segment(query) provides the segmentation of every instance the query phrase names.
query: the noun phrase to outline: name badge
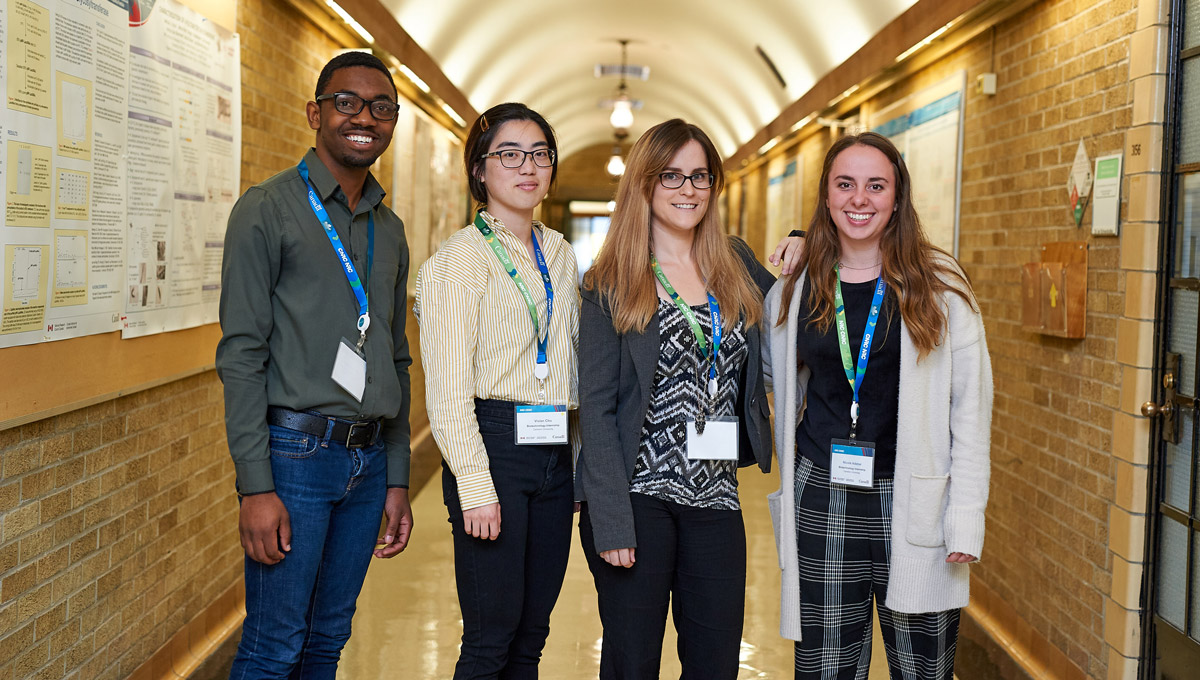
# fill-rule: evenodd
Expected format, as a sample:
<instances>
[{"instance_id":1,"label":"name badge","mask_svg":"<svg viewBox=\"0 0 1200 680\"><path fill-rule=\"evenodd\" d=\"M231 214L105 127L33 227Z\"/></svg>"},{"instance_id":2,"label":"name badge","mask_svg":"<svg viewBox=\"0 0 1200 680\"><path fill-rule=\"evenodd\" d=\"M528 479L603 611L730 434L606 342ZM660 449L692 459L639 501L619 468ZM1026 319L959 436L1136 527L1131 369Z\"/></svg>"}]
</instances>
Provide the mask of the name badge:
<instances>
[{"instance_id":1,"label":"name badge","mask_svg":"<svg viewBox=\"0 0 1200 680\"><path fill-rule=\"evenodd\" d=\"M874 444L870 442L834 439L831 444L830 480L834 483L864 488L871 488L873 484Z\"/></svg>"},{"instance_id":2,"label":"name badge","mask_svg":"<svg viewBox=\"0 0 1200 680\"><path fill-rule=\"evenodd\" d=\"M737 417L730 416L707 417L703 434L697 433L695 421L690 419L686 424L687 432L687 456L689 460L738 460L739 429Z\"/></svg>"},{"instance_id":3,"label":"name badge","mask_svg":"<svg viewBox=\"0 0 1200 680\"><path fill-rule=\"evenodd\" d=\"M342 338L338 347L332 374L332 379L358 401L361 402L365 390L366 374L366 366L365 355L349 340Z\"/></svg>"},{"instance_id":4,"label":"name badge","mask_svg":"<svg viewBox=\"0 0 1200 680\"><path fill-rule=\"evenodd\" d=\"M515 409L515 428L516 444L568 444L568 414L566 405L538 405L516 404Z\"/></svg>"}]
</instances>

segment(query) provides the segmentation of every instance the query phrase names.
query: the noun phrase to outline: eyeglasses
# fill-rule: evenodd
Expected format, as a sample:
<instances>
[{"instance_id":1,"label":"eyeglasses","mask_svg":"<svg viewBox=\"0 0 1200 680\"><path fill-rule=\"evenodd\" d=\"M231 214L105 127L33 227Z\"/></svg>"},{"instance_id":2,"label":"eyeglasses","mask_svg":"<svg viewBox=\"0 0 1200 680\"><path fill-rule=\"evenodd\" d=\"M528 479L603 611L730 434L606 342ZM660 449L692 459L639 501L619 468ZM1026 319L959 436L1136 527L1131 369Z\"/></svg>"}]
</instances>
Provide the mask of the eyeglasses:
<instances>
[{"instance_id":1,"label":"eyeglasses","mask_svg":"<svg viewBox=\"0 0 1200 680\"><path fill-rule=\"evenodd\" d=\"M698 190L704 190L712 187L714 180L714 174L706 172L700 172L690 175L686 175L676 172L664 172L659 174L660 185L667 189L676 189L681 188L686 180L690 180L694 188Z\"/></svg>"},{"instance_id":2,"label":"eyeglasses","mask_svg":"<svg viewBox=\"0 0 1200 680\"><path fill-rule=\"evenodd\" d=\"M505 168L518 168L523 166L527 157L532 156L535 166L546 168L554 166L556 158L555 151L548 149L541 148L530 151L518 149L504 149L488 153L482 154L480 158L485 159L492 157L498 157Z\"/></svg>"},{"instance_id":3,"label":"eyeglasses","mask_svg":"<svg viewBox=\"0 0 1200 680\"><path fill-rule=\"evenodd\" d=\"M352 116L358 115L368 103L366 100L352 93L341 92L316 96L315 101L320 102L325 100L332 99L336 110L343 115ZM399 106L396 102L384 99L369 101L369 110L374 119L380 121L390 121L396 119Z\"/></svg>"}]
</instances>

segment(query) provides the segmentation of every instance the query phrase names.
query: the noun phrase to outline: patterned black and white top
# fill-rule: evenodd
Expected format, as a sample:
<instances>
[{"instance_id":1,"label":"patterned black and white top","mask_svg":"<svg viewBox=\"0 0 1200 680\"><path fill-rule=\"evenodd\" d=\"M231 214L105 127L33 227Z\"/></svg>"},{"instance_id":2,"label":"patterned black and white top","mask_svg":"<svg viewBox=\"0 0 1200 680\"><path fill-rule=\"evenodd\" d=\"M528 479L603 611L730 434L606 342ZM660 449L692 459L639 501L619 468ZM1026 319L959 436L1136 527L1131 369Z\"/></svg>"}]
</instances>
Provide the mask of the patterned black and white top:
<instances>
[{"instance_id":1,"label":"patterned black and white top","mask_svg":"<svg viewBox=\"0 0 1200 680\"><path fill-rule=\"evenodd\" d=\"M630 491L693 507L734 510L740 509L737 491L736 460L687 460L686 422L694 418L704 399L707 380L707 363L702 357L695 337L683 314L673 302L659 298L658 306L661 346L650 403L641 433L641 441ZM718 391L709 416L735 416L741 369L746 359L747 347L743 324L740 320L732 331L723 334L718 360ZM706 335L711 341L711 315L707 304L691 307Z\"/></svg>"}]
</instances>

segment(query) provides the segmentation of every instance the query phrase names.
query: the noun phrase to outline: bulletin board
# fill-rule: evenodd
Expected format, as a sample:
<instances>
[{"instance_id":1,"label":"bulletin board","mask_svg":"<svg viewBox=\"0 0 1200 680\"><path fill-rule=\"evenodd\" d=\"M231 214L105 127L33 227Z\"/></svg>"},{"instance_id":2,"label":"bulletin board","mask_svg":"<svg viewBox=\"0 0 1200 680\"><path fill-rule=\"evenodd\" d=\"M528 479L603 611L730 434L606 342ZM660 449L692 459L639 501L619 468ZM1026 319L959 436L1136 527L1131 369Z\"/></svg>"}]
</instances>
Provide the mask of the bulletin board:
<instances>
[{"instance_id":1,"label":"bulletin board","mask_svg":"<svg viewBox=\"0 0 1200 680\"><path fill-rule=\"evenodd\" d=\"M65 327L62 340L4 347L0 352L4 378L0 383L0 430L42 419L197 374L213 368L215 347L221 333L216 323L125 341L113 315L121 310L109 310L103 315L108 327L75 328ZM37 249L37 265L50 276L45 287L48 306L68 309L79 302L72 289L93 278L93 272L70 270L71 256L86 247L97 254L94 229L66 226L72 218L79 224L93 224L92 202L76 201L81 208L72 212L69 191L88 196L114 187L92 181L93 176L112 168L87 166L87 159L108 152L89 143L88 128L75 129L63 122L54 132L59 142L50 152L71 162L54 163L49 185L55 210L45 218L54 221L52 236L42 248L13 248L12 260L22 257L30 263ZM78 77L63 79L50 94L58 107L99 105L92 83L124 75L106 64ZM216 25L230 31L236 30L236 0L179 0L203 14ZM96 29L95 52L102 57L115 36L121 36L116 16L108 33ZM14 149L14 163L9 165L15 180L20 180L20 149ZM36 24L46 18L36 12L24 10L21 17ZM37 170L37 147L28 152L31 170ZM85 53L62 56L87 66ZM102 3L101 10L119 9L120 3ZM44 318L40 333L57 334L60 329L47 330ZM54 112L61 121L68 121L67 112ZM99 125L96 117L88 116L81 119ZM76 24L69 21L55 25L59 28ZM95 26L107 29L100 16ZM119 106L128 104L104 100L108 104ZM48 267L52 252L55 268Z\"/></svg>"}]
</instances>

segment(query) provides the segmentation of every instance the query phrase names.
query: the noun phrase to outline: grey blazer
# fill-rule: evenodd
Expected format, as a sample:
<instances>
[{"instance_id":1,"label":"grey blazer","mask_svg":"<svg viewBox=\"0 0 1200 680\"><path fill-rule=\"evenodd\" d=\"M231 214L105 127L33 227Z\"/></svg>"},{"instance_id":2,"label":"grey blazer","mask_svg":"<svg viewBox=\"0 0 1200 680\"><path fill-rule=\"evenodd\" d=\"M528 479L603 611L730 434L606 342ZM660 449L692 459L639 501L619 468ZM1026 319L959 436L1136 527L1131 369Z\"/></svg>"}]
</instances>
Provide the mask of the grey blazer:
<instances>
[{"instance_id":1,"label":"grey blazer","mask_svg":"<svg viewBox=\"0 0 1200 680\"><path fill-rule=\"evenodd\" d=\"M616 333L609 311L595 291L583 290L580 321L579 372L580 406L579 411L582 445L577 463L575 486L576 499L587 503L597 552L637 546L629 491L640 444L640 433L648 410L660 347L659 322L656 314L643 332ZM761 327L749 327L747 331L748 354L742 369L738 398L740 467L756 464L765 472L770 470L772 445L768 401L762 374L761 351L763 336ZM776 280L757 260L748 244L733 236L730 242L764 295Z\"/></svg>"}]
</instances>

